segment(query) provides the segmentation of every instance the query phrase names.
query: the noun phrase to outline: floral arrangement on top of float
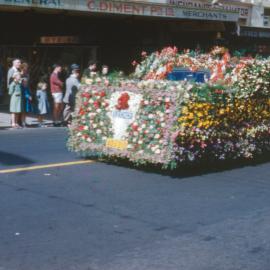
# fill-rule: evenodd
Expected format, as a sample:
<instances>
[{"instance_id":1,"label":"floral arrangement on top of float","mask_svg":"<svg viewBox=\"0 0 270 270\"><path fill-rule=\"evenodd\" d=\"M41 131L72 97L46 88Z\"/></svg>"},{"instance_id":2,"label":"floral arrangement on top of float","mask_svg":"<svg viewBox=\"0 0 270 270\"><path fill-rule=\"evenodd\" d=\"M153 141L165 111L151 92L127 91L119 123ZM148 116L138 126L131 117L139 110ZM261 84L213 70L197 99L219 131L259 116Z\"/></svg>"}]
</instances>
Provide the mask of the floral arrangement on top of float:
<instances>
[{"instance_id":1,"label":"floral arrangement on top of float","mask_svg":"<svg viewBox=\"0 0 270 270\"><path fill-rule=\"evenodd\" d=\"M169 47L149 55L143 51L141 63L133 62L136 71L129 77L116 76L114 80L91 78L86 79L79 95L73 122L70 131L69 148L90 156L95 150L100 156L107 155L123 157L137 163L144 163L147 156L147 162L160 164L173 167L180 162L195 161L205 157L213 157L220 160L236 158L252 158L255 154L270 150L270 72L270 60L247 57L231 57L227 48L216 47L209 53L200 53L187 50L180 53L176 47ZM112 123L108 115L110 109L109 100L116 88L122 89L124 93L134 92L139 93L143 96L139 110L134 121L129 126L127 130L127 150L123 151L107 149L105 141L113 134ZM185 68L192 71L205 70L210 70L210 78L204 83L197 83L190 81L167 81L168 74L178 67Z\"/></svg>"}]
</instances>

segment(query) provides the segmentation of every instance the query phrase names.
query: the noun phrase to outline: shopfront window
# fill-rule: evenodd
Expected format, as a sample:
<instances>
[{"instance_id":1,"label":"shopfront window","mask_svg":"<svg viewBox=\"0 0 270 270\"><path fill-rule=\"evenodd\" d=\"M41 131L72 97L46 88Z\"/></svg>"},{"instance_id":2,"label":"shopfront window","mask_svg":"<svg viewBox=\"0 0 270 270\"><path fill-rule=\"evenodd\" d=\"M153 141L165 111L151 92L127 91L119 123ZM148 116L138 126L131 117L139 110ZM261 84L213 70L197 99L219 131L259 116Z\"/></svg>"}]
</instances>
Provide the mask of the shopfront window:
<instances>
[{"instance_id":1,"label":"shopfront window","mask_svg":"<svg viewBox=\"0 0 270 270\"><path fill-rule=\"evenodd\" d=\"M265 8L264 11L264 26L269 27L270 27L270 8Z\"/></svg>"}]
</instances>

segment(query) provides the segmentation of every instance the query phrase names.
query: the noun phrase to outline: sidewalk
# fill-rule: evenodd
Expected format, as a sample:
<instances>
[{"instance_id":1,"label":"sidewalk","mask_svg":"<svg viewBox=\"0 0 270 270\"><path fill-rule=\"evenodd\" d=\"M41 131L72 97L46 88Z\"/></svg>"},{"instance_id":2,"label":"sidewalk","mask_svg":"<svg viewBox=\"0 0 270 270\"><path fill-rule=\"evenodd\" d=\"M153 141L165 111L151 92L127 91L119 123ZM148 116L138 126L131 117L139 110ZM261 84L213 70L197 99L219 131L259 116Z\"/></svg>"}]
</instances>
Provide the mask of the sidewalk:
<instances>
[{"instance_id":1,"label":"sidewalk","mask_svg":"<svg viewBox=\"0 0 270 270\"><path fill-rule=\"evenodd\" d=\"M8 105L0 105L0 129L6 129L11 128L11 116L8 107ZM38 127L38 123L37 116L35 115L31 115L31 116L26 118L26 121L30 128L31 127ZM51 118L47 118L44 120L44 124L47 126L52 126L52 120L49 119Z\"/></svg>"}]
</instances>

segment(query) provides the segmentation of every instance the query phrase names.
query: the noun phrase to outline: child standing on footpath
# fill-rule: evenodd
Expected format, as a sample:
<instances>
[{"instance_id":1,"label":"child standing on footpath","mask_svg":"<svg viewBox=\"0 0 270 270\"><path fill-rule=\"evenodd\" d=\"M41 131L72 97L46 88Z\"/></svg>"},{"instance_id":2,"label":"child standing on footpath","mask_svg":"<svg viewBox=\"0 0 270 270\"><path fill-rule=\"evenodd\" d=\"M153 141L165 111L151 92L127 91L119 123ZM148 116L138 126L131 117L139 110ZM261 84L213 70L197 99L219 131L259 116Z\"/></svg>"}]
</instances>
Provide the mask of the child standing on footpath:
<instances>
[{"instance_id":1,"label":"child standing on footpath","mask_svg":"<svg viewBox=\"0 0 270 270\"><path fill-rule=\"evenodd\" d=\"M37 110L38 108L38 117L39 127L47 127L43 124L44 116L49 113L49 103L47 93L47 84L43 82L39 82L37 86L37 91L36 95L38 103Z\"/></svg>"}]
</instances>

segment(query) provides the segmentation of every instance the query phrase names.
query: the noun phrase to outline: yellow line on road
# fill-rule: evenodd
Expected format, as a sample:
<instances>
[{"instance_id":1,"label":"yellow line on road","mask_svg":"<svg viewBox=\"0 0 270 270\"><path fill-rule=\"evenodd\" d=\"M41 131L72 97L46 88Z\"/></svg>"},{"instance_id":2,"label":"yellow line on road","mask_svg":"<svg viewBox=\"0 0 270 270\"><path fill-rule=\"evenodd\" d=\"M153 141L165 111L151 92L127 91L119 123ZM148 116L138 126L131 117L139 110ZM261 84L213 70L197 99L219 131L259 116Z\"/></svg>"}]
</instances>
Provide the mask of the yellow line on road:
<instances>
[{"instance_id":1,"label":"yellow line on road","mask_svg":"<svg viewBox=\"0 0 270 270\"><path fill-rule=\"evenodd\" d=\"M83 161L78 161L59 163L54 163L50 164L33 166L29 167L24 167L16 168L12 169L0 170L0 174L14 173L19 172L37 170L51 168L60 167L77 165L94 163L96 161L90 160L81 160Z\"/></svg>"}]
</instances>

